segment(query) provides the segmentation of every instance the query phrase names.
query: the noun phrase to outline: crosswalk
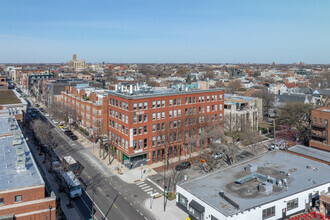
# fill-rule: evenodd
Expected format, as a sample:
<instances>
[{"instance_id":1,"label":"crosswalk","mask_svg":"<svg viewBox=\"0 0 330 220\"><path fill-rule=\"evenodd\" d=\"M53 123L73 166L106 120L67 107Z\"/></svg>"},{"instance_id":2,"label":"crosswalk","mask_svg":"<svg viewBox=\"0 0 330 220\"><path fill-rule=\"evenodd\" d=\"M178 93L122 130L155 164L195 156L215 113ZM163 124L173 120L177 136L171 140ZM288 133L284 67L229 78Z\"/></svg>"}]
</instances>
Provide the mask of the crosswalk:
<instances>
[{"instance_id":1,"label":"crosswalk","mask_svg":"<svg viewBox=\"0 0 330 220\"><path fill-rule=\"evenodd\" d=\"M144 181L136 183L137 186L146 193L150 196L153 197L159 196L161 194L157 192L154 188L150 186L152 184L148 183L145 183L147 182Z\"/></svg>"}]
</instances>

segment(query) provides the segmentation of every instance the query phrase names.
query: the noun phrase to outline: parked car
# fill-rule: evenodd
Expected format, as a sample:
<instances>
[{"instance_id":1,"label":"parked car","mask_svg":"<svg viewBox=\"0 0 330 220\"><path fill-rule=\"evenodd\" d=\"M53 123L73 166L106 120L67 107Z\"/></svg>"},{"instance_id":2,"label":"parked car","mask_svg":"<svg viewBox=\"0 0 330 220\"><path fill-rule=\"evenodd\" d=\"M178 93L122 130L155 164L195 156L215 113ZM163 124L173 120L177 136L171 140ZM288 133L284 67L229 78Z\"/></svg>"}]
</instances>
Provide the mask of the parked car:
<instances>
[{"instance_id":1,"label":"parked car","mask_svg":"<svg viewBox=\"0 0 330 220\"><path fill-rule=\"evenodd\" d=\"M217 152L219 153L215 153L213 156L214 159L222 158L224 154L222 153L224 152Z\"/></svg>"},{"instance_id":2,"label":"parked car","mask_svg":"<svg viewBox=\"0 0 330 220\"><path fill-rule=\"evenodd\" d=\"M40 108L38 109L42 112L44 112L46 111L42 108Z\"/></svg>"},{"instance_id":3,"label":"parked car","mask_svg":"<svg viewBox=\"0 0 330 220\"><path fill-rule=\"evenodd\" d=\"M50 116L49 113L45 113L45 116L48 117Z\"/></svg>"},{"instance_id":4,"label":"parked car","mask_svg":"<svg viewBox=\"0 0 330 220\"><path fill-rule=\"evenodd\" d=\"M189 169L191 167L191 163L187 161L186 161L184 162L183 162L175 166L175 170L177 171L181 171L185 169Z\"/></svg>"},{"instance_id":5,"label":"parked car","mask_svg":"<svg viewBox=\"0 0 330 220\"><path fill-rule=\"evenodd\" d=\"M59 124L57 123L59 122L54 119L52 119L52 122L56 124Z\"/></svg>"},{"instance_id":6,"label":"parked car","mask_svg":"<svg viewBox=\"0 0 330 220\"><path fill-rule=\"evenodd\" d=\"M61 126L60 129L65 132L66 130L67 132L68 128L63 126Z\"/></svg>"},{"instance_id":7,"label":"parked car","mask_svg":"<svg viewBox=\"0 0 330 220\"><path fill-rule=\"evenodd\" d=\"M73 134L71 130L67 130L63 132L68 136L72 135Z\"/></svg>"},{"instance_id":8,"label":"parked car","mask_svg":"<svg viewBox=\"0 0 330 220\"><path fill-rule=\"evenodd\" d=\"M69 136L72 140L77 140L79 138L75 135L73 134Z\"/></svg>"},{"instance_id":9,"label":"parked car","mask_svg":"<svg viewBox=\"0 0 330 220\"><path fill-rule=\"evenodd\" d=\"M39 105L39 104L35 104L35 105L38 109Z\"/></svg>"}]
</instances>

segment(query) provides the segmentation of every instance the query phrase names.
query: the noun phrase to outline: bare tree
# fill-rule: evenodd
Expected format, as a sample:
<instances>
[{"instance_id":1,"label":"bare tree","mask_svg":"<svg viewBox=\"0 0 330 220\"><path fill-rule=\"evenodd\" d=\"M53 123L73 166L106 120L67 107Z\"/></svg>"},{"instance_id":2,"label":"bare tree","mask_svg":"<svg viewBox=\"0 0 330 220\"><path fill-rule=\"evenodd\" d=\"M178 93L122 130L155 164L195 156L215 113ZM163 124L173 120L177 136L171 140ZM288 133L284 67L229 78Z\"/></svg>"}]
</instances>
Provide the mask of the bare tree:
<instances>
[{"instance_id":1,"label":"bare tree","mask_svg":"<svg viewBox=\"0 0 330 220\"><path fill-rule=\"evenodd\" d=\"M226 89L227 89L228 92L232 94L240 88L242 87L242 83L241 81L237 79L238 80L234 80L230 81Z\"/></svg>"}]
</instances>

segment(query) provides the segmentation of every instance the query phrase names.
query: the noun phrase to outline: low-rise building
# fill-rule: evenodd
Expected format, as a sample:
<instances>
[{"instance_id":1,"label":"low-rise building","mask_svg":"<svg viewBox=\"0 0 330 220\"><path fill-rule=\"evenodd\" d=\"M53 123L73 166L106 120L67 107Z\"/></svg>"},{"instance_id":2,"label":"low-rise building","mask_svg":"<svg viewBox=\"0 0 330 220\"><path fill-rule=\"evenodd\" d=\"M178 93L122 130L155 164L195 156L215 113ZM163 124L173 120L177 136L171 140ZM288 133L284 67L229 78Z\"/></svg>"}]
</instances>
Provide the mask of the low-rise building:
<instances>
[{"instance_id":1,"label":"low-rise building","mask_svg":"<svg viewBox=\"0 0 330 220\"><path fill-rule=\"evenodd\" d=\"M0 219L15 219L19 220L34 219L56 219L56 199L52 192L48 197L46 196L45 183L39 171L28 146L20 130L17 122L14 117L8 115L6 116L0 116L0 198Z\"/></svg>"},{"instance_id":2,"label":"low-rise building","mask_svg":"<svg viewBox=\"0 0 330 220\"><path fill-rule=\"evenodd\" d=\"M25 122L27 106L27 103L20 95L16 90L2 90L4 91L0 91L0 115L4 114L5 115L11 115L15 116L16 120L20 121L24 126Z\"/></svg>"},{"instance_id":3,"label":"low-rise building","mask_svg":"<svg viewBox=\"0 0 330 220\"><path fill-rule=\"evenodd\" d=\"M315 209L322 210L320 206L320 196L324 193L328 193L330 188L330 167L326 164L292 154L282 151L272 151L252 159L203 176L180 183L176 186L177 194L176 200L178 207L185 211L191 219L234 220L269 219L269 220L282 219L286 219L297 214L311 211Z\"/></svg>"},{"instance_id":4,"label":"low-rise building","mask_svg":"<svg viewBox=\"0 0 330 220\"><path fill-rule=\"evenodd\" d=\"M259 98L243 96L234 95L230 94L225 94L224 112L225 116L225 128L228 130L239 130L244 129L245 126L249 126L253 129L257 130L259 121L259 112L262 116L262 100ZM261 112L258 111L260 111L261 108Z\"/></svg>"}]
</instances>

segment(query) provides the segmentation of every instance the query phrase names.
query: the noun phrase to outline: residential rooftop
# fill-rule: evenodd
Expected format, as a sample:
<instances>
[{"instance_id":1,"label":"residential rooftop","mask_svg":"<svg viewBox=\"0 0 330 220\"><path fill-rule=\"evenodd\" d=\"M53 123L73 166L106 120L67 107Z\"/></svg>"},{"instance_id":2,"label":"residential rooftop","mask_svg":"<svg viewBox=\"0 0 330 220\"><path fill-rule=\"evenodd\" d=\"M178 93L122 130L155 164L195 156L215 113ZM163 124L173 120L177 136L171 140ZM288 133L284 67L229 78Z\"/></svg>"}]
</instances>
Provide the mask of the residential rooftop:
<instances>
[{"instance_id":1,"label":"residential rooftop","mask_svg":"<svg viewBox=\"0 0 330 220\"><path fill-rule=\"evenodd\" d=\"M13 90L3 90L5 91L0 91L0 105L17 104L21 103L21 101L14 92Z\"/></svg>"},{"instance_id":2,"label":"residential rooftop","mask_svg":"<svg viewBox=\"0 0 330 220\"><path fill-rule=\"evenodd\" d=\"M16 132L20 132L18 123L17 122L14 116L9 116L8 112L2 116L0 116L0 137L2 136L6 136L15 134Z\"/></svg>"},{"instance_id":3,"label":"residential rooftop","mask_svg":"<svg viewBox=\"0 0 330 220\"><path fill-rule=\"evenodd\" d=\"M330 163L330 152L329 152L322 150L301 145L295 145L295 146L288 148L288 152L289 151L300 154L306 156L314 158Z\"/></svg>"},{"instance_id":4,"label":"residential rooftop","mask_svg":"<svg viewBox=\"0 0 330 220\"><path fill-rule=\"evenodd\" d=\"M45 184L36 165L29 148L23 137L21 132L17 131L14 135L0 137L0 191L40 185ZM4 126L3 122L0 127ZM10 122L7 123L10 124Z\"/></svg>"},{"instance_id":5,"label":"residential rooftop","mask_svg":"<svg viewBox=\"0 0 330 220\"><path fill-rule=\"evenodd\" d=\"M181 187L226 216L230 216L243 211L298 193L330 182L330 177L330 167L325 164L282 151L273 151L244 162L228 167L219 171L215 172L178 184ZM278 181L285 179L287 182L287 187L283 186L281 187L276 184L273 185L273 190L267 195L258 191L258 186L263 181L263 177ZM248 165L257 168L255 175L262 176L249 178L252 173L244 171ZM222 192L224 196L220 196L219 192ZM266 185L268 188L269 182Z\"/></svg>"}]
</instances>

